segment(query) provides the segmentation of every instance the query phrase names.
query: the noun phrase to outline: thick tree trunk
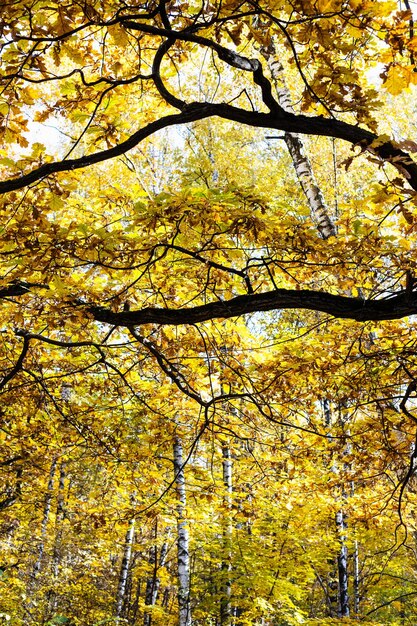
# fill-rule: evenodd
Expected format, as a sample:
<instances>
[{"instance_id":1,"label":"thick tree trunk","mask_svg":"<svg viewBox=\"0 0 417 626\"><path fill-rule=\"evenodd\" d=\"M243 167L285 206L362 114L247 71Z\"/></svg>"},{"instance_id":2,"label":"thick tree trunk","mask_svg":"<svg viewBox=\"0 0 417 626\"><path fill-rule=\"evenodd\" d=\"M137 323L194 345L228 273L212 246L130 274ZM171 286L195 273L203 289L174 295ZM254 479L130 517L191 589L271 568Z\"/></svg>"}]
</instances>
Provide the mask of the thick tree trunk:
<instances>
[{"instance_id":1,"label":"thick tree trunk","mask_svg":"<svg viewBox=\"0 0 417 626\"><path fill-rule=\"evenodd\" d=\"M189 535L186 517L186 490L182 442L179 436L175 436L173 448L173 452L175 479L176 489L178 501L177 510L178 517L177 528L177 554L178 576L178 601L179 615L178 626L191 626L190 585Z\"/></svg>"},{"instance_id":2,"label":"thick tree trunk","mask_svg":"<svg viewBox=\"0 0 417 626\"><path fill-rule=\"evenodd\" d=\"M305 154L303 142L298 134L286 132L283 137L293 162L295 171L310 208L312 218L316 223L318 231L324 239L337 235L336 228L330 216L320 189L317 185L311 165L307 155ZM279 104L287 113L294 113L291 101L290 93L286 85L283 73L283 68L276 56L276 51L273 43L271 42L267 49L262 47L261 52L267 62L276 91Z\"/></svg>"},{"instance_id":3,"label":"thick tree trunk","mask_svg":"<svg viewBox=\"0 0 417 626\"><path fill-rule=\"evenodd\" d=\"M118 587L116 599L116 607L115 614L117 618L122 618L126 602L126 595L131 559L135 530L135 519L133 518L129 521L129 526L126 532L122 562L119 577Z\"/></svg>"}]
</instances>

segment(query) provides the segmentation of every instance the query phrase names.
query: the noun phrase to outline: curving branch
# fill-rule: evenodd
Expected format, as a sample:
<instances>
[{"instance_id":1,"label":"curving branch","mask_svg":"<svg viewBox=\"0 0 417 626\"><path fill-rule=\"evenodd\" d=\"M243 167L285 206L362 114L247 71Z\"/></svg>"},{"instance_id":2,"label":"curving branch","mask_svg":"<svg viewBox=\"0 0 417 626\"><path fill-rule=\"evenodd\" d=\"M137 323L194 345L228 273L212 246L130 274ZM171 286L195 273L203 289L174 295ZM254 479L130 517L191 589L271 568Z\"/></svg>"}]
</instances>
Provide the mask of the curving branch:
<instances>
[{"instance_id":1,"label":"curving branch","mask_svg":"<svg viewBox=\"0 0 417 626\"><path fill-rule=\"evenodd\" d=\"M390 297L381 299L369 299L332 294L327 292L304 289L277 289L262 293L249 293L226 300L221 300L193 307L175 308L146 307L141 309L116 312L100 305L92 305L85 301L74 298L67 301L67 305L72 305L78 309L82 308L96 321L130 328L146 324L171 325L195 324L216 319L226 319L257 312L299 309L326 313L336 318L353 320L358 322L392 320L417 314L417 291L405 289ZM23 283L14 283L0 290L0 298L6 299L11 295L16 296L28 294L30 287L49 289L47 285ZM49 342L67 347L82 345L100 346L93 342L62 342L49 340ZM18 329L15 334L27 340L35 338L46 340L43 336L35 335Z\"/></svg>"},{"instance_id":2,"label":"curving branch","mask_svg":"<svg viewBox=\"0 0 417 626\"><path fill-rule=\"evenodd\" d=\"M113 86L124 83L133 82L139 78L152 79L159 92L168 104L178 109L179 113L168 115L148 124L114 147L72 159L66 157L59 161L46 163L28 173L0 182L0 194L24 188L53 174L82 168L120 156L135 147L142 141L163 128L189 123L211 117L218 117L253 127L310 135L317 135L341 139L371 152L383 161L392 163L408 181L410 186L417 191L417 166L408 153L400 149L392 142L379 143L377 134L355 125L324 116L309 117L305 115L297 115L290 111L286 111L273 96L270 81L264 76L261 62L256 59L250 59L231 50L208 38L195 34L201 25L194 24L187 29L179 31L152 25L133 19L119 17L106 25L119 22L124 28L158 36L164 40L155 54L152 74L115 82ZM211 49L226 63L242 71L252 73L254 82L260 89L263 102L269 110L269 113L250 111L227 104L219 104L203 102L186 103L168 91L160 76L160 66L164 56L176 41L191 42Z\"/></svg>"},{"instance_id":3,"label":"curving branch","mask_svg":"<svg viewBox=\"0 0 417 626\"><path fill-rule=\"evenodd\" d=\"M130 328L146 324L171 325L195 324L216 319L226 319L257 312L299 309L326 313L336 318L353 320L359 322L401 319L408 316L417 314L417 291L402 290L389 298L379 299L368 299L332 294L327 292L304 289L276 289L262 293L249 293L226 300L221 300L193 307L175 308L146 307L141 309L116 312L100 305L92 305L76 298L67 300L67 304L83 309L96 321ZM28 294L31 286L48 290L48 286L28 283L14 283L0 290L0 298L6 299L11 295L16 296ZM70 342L48 341L55 344L69 347L73 345L88 345L99 347L93 342ZM15 334L27 340L41 337L18 329Z\"/></svg>"},{"instance_id":4,"label":"curving branch","mask_svg":"<svg viewBox=\"0 0 417 626\"><path fill-rule=\"evenodd\" d=\"M28 352L29 348L29 344L30 340L26 337L23 337L23 346L20 354L15 364L8 374L4 376L4 377L0 382L0 389L2 389L6 386L9 381L13 379L15 375L19 373L22 369L24 360Z\"/></svg>"},{"instance_id":5,"label":"curving branch","mask_svg":"<svg viewBox=\"0 0 417 626\"><path fill-rule=\"evenodd\" d=\"M271 82L264 76L262 66L259 60L255 59L250 59L231 50L208 38L185 31L174 31L170 29L164 29L140 22L127 21L122 23L125 28L166 37L166 41L161 46L156 54L153 69L155 76L155 83L161 94L171 105L182 110L184 103L168 92L162 82L159 75L159 68L163 57L170 47L178 40L192 42L209 48L215 51L220 59L231 66L244 71L252 72L254 81L261 89L262 97L263 101L271 112L278 116L282 116L286 113L272 95Z\"/></svg>"},{"instance_id":6,"label":"curving branch","mask_svg":"<svg viewBox=\"0 0 417 626\"><path fill-rule=\"evenodd\" d=\"M320 291L279 289L265 293L241 295L226 301L218 301L198 306L179 309L148 307L138 310L115 312L100 306L91 306L81 303L93 317L97 321L119 326L132 327L145 324L171 325L194 324L210 320L231 318L255 312L278 310L301 309L323 312L338 318L349 319L360 322L400 319L417 313L417 292L408 293L404 290L389 299L369 300L360 298L336 295Z\"/></svg>"},{"instance_id":7,"label":"curving branch","mask_svg":"<svg viewBox=\"0 0 417 626\"><path fill-rule=\"evenodd\" d=\"M0 194L24 188L52 174L79 169L120 156L135 147L143 140L159 130L170 126L185 124L210 117L218 117L250 126L293 133L331 137L344 140L354 145L361 145L364 149L368 149L383 161L390 162L404 174L410 186L417 191L417 165L407 153L397 147L392 142L371 146L379 138L372 132L355 125L333 119L328 119L321 116L311 117L289 113L281 114L274 111L267 113L246 110L227 104L197 103L187 104L181 112L163 117L145 126L134 133L126 140L111 148L77 158L46 163L26 174L0 182Z\"/></svg>"},{"instance_id":8,"label":"curving branch","mask_svg":"<svg viewBox=\"0 0 417 626\"><path fill-rule=\"evenodd\" d=\"M168 358L161 353L149 338L141 336L136 329L130 325L130 332L136 341L145 347L156 360L161 369L178 388L182 392L189 397L197 402L201 407L208 407L210 403L204 401L200 395L192 388L190 384L181 373L175 364L168 360Z\"/></svg>"},{"instance_id":9,"label":"curving branch","mask_svg":"<svg viewBox=\"0 0 417 626\"><path fill-rule=\"evenodd\" d=\"M417 591L414 591L406 593L397 596L381 604L367 612L366 615L368 616L384 607L391 605L393 603L408 597L415 596L417 595Z\"/></svg>"}]
</instances>

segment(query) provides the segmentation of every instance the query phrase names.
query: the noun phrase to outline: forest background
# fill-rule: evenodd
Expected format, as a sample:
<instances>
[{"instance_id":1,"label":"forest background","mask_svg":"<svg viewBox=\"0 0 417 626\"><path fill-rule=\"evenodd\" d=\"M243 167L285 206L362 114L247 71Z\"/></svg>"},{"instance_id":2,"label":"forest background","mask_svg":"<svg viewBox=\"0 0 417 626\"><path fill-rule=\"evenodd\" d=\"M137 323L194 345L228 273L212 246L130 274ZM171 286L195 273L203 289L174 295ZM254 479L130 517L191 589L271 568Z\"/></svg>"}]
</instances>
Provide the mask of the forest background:
<instances>
[{"instance_id":1,"label":"forest background","mask_svg":"<svg viewBox=\"0 0 417 626\"><path fill-rule=\"evenodd\" d=\"M417 622L417 537L415 463L417 457L416 236L416 42L411 2L356 0L249 0L149 2L15 0L0 5L1 73L0 372L0 541L0 623L19 625L97 624L282 626L362 623L404 625Z\"/></svg>"}]
</instances>

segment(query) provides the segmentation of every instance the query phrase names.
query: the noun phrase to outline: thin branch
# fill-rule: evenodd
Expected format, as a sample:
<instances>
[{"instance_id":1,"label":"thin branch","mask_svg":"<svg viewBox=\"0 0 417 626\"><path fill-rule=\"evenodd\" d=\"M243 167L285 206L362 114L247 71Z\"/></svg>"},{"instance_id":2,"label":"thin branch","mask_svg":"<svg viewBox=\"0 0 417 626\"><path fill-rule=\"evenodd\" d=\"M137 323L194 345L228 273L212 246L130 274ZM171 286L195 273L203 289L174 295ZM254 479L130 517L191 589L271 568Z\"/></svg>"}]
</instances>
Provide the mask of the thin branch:
<instances>
[{"instance_id":1,"label":"thin branch","mask_svg":"<svg viewBox=\"0 0 417 626\"><path fill-rule=\"evenodd\" d=\"M30 342L28 337L23 337L23 346L19 357L14 366L10 371L0 382L0 390L4 388L9 381L22 369L23 362L29 349L29 344Z\"/></svg>"},{"instance_id":2,"label":"thin branch","mask_svg":"<svg viewBox=\"0 0 417 626\"><path fill-rule=\"evenodd\" d=\"M395 597L383 603L371 610L366 613L366 615L369 615L395 602L404 598L412 596L417 595L417 591L406 593Z\"/></svg>"}]
</instances>

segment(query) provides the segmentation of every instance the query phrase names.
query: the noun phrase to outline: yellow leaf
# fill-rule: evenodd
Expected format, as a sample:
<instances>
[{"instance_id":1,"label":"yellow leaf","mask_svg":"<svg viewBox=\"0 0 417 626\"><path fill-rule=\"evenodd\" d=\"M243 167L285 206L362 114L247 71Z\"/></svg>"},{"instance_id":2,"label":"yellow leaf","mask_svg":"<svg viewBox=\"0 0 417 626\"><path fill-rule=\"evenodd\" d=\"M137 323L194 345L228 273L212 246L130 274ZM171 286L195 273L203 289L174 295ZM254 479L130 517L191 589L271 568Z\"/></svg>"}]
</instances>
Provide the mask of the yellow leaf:
<instances>
[{"instance_id":1,"label":"yellow leaf","mask_svg":"<svg viewBox=\"0 0 417 626\"><path fill-rule=\"evenodd\" d=\"M383 85L386 90L393 95L397 95L409 87L410 84L417 84L417 76L412 67L406 67L396 64L392 64L384 75L385 79Z\"/></svg>"}]
</instances>

